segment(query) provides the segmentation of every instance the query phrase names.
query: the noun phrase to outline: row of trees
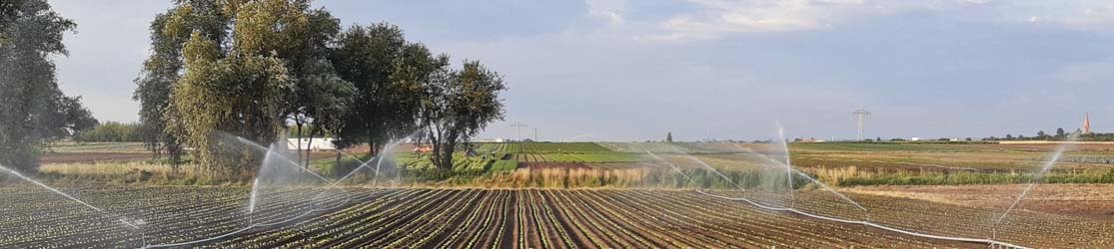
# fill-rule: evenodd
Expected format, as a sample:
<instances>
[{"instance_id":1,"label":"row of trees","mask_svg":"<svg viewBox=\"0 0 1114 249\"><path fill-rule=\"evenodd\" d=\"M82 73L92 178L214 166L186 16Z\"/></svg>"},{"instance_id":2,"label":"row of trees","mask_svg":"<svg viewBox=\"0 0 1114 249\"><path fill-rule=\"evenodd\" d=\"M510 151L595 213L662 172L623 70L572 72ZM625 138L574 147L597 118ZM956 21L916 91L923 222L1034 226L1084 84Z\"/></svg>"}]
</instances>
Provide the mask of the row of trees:
<instances>
[{"instance_id":1,"label":"row of trees","mask_svg":"<svg viewBox=\"0 0 1114 249\"><path fill-rule=\"evenodd\" d=\"M73 136L73 140L77 142L142 142L143 138L140 132L140 124L136 123L122 123L109 121L98 125L91 129L77 133Z\"/></svg>"},{"instance_id":2,"label":"row of trees","mask_svg":"<svg viewBox=\"0 0 1114 249\"><path fill-rule=\"evenodd\" d=\"M506 89L501 76L475 61L465 61L460 69L451 69L448 55L434 55L421 43L407 42L398 27L383 23L342 29L337 19L324 9L311 9L309 0L178 0L173 8L157 16L151 24L151 52L143 67L134 98L141 102L140 118L146 143L156 154L166 153L173 163L180 161L186 147L195 149L194 158L214 172L249 173L255 165L246 152L226 149L226 139L214 134L226 133L264 144L273 142L291 125L302 137L337 133L340 148L366 143L375 151L390 140L418 133L434 145L433 162L441 168L450 168L456 143L464 141L503 115L499 94Z\"/></svg>"},{"instance_id":3,"label":"row of trees","mask_svg":"<svg viewBox=\"0 0 1114 249\"><path fill-rule=\"evenodd\" d=\"M46 142L69 137L78 132L92 128L97 122L86 108L82 106L80 96L65 96L58 87L55 75L55 66L50 57L56 55L66 55L67 51L62 43L63 33L76 29L76 24L54 12L45 0L0 0L0 165L27 172L36 170L39 162L38 156Z\"/></svg>"}]
</instances>

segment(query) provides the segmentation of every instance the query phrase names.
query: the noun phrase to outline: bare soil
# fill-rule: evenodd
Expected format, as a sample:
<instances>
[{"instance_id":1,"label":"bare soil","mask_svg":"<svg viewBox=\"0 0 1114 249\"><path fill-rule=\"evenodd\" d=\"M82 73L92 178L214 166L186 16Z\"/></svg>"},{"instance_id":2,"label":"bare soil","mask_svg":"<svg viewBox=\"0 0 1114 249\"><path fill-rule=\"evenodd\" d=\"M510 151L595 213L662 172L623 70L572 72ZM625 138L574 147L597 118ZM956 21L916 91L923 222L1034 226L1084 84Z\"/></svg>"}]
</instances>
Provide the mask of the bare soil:
<instances>
[{"instance_id":1,"label":"bare soil","mask_svg":"<svg viewBox=\"0 0 1114 249\"><path fill-rule=\"evenodd\" d=\"M43 155L40 159L40 164L67 163L85 163L111 161L131 161L148 159L152 157L152 154L148 153L128 153L106 152L97 152L93 153L89 152L81 152L77 153L59 153Z\"/></svg>"},{"instance_id":2,"label":"bare soil","mask_svg":"<svg viewBox=\"0 0 1114 249\"><path fill-rule=\"evenodd\" d=\"M1106 184L1039 184L1034 186L1030 193L1019 203L1017 208L1030 211L1077 216L1109 220L1114 220L1114 186ZM1006 209L1024 189L1027 185L1017 184L1009 185L976 185L954 186L878 186L856 187L843 189L847 192L917 199L979 208Z\"/></svg>"}]
</instances>

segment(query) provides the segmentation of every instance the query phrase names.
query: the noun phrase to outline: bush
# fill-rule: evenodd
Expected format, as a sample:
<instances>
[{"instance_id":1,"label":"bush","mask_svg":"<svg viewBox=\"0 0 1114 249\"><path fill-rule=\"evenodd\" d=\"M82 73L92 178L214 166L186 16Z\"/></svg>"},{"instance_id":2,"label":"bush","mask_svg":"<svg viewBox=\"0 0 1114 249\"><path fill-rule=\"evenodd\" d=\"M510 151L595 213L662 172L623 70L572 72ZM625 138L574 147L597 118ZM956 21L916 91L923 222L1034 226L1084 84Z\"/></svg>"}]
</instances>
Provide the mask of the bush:
<instances>
[{"instance_id":1,"label":"bush","mask_svg":"<svg viewBox=\"0 0 1114 249\"><path fill-rule=\"evenodd\" d=\"M140 125L137 123L130 123L126 124L117 122L108 122L95 126L93 129L79 133L74 136L74 140L80 142L143 142L140 130Z\"/></svg>"}]
</instances>

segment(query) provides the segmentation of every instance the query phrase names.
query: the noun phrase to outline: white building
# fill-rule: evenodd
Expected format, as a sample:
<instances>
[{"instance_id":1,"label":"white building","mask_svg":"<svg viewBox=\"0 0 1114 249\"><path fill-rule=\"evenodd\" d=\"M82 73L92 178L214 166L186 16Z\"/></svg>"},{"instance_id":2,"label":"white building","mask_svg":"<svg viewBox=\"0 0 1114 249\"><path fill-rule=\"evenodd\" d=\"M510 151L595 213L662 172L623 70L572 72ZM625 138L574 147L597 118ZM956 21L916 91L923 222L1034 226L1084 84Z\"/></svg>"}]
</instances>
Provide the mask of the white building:
<instances>
[{"instance_id":1,"label":"white building","mask_svg":"<svg viewBox=\"0 0 1114 249\"><path fill-rule=\"evenodd\" d=\"M335 150L336 148L333 142L336 139L332 138L324 137L326 138L313 138L312 141L308 138L287 138L287 146L289 150L311 150L315 151L330 150ZM299 141L301 147L299 149Z\"/></svg>"}]
</instances>

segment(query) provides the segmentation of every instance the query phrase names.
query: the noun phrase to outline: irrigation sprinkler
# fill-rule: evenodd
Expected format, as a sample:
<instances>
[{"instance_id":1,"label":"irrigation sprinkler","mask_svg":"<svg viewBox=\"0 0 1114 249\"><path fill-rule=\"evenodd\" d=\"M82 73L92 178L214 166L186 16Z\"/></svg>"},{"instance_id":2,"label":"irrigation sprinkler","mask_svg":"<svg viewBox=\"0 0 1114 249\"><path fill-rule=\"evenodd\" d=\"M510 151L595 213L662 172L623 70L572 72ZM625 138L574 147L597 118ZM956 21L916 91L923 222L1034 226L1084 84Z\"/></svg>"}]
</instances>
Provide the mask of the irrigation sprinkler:
<instances>
[{"instance_id":1,"label":"irrigation sprinkler","mask_svg":"<svg viewBox=\"0 0 1114 249\"><path fill-rule=\"evenodd\" d=\"M800 215L811 218L841 223L866 226L916 237L962 242L986 244L990 246L999 246L1008 248L1029 249L1029 247L1018 245L992 239L983 239L960 237L934 235L906 230L875 223L869 220L865 221L851 220L810 213L793 208L785 208L768 206L754 201L744 197L732 197L709 193L699 188L696 192L703 195L728 200L741 201L758 208L773 211L786 212ZM674 168L688 180L692 182L692 178L674 166ZM647 151L650 155L656 159L660 158ZM669 162L665 164L672 166Z\"/></svg>"}]
</instances>

